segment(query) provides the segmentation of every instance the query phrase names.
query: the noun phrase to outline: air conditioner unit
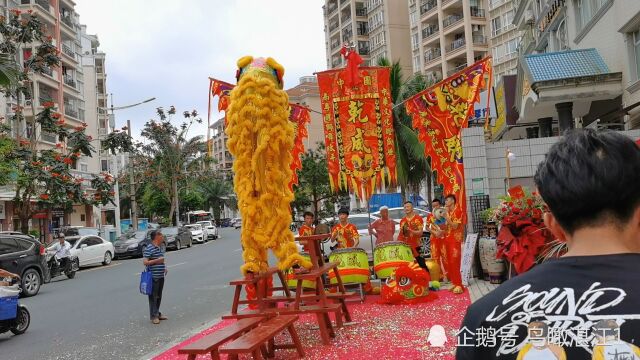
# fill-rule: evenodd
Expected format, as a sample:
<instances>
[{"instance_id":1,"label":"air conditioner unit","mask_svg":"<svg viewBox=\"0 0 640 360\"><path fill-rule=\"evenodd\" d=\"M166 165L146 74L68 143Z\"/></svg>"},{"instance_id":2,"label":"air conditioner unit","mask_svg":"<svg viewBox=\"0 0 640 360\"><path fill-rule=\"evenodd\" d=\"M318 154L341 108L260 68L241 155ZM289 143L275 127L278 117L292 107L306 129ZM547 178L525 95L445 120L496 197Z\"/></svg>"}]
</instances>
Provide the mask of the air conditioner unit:
<instances>
[{"instance_id":1,"label":"air conditioner unit","mask_svg":"<svg viewBox=\"0 0 640 360\"><path fill-rule=\"evenodd\" d=\"M526 10L524 14L524 17L525 23L529 24L533 24L535 20L534 17L532 10Z\"/></svg>"}]
</instances>

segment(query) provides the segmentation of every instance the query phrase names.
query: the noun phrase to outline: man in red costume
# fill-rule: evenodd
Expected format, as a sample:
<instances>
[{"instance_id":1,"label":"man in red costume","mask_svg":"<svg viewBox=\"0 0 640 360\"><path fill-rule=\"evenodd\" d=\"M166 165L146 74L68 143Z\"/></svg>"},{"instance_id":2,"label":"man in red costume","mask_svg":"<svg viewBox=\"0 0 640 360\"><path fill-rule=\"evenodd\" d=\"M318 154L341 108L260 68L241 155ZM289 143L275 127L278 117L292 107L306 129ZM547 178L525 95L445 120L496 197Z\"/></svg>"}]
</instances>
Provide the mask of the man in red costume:
<instances>
[{"instance_id":1,"label":"man in red costume","mask_svg":"<svg viewBox=\"0 0 640 360\"><path fill-rule=\"evenodd\" d=\"M432 201L432 212L426 216L426 226L430 232L431 259L441 268L441 279L433 279L442 281L445 274L445 271L442 260L442 254L444 245L443 242L444 241L443 237L444 233L440 226L442 221L435 215L443 210L440 199L436 198Z\"/></svg>"},{"instance_id":2,"label":"man in red costume","mask_svg":"<svg viewBox=\"0 0 640 360\"><path fill-rule=\"evenodd\" d=\"M339 217L339 223L335 225L332 229L331 236L331 241L337 241L337 245L331 249L337 248L340 249L358 247L359 243L359 234L357 230L356 226L348 222L349 210L346 208L341 208L338 213Z\"/></svg>"},{"instance_id":3,"label":"man in red costume","mask_svg":"<svg viewBox=\"0 0 640 360\"><path fill-rule=\"evenodd\" d=\"M304 224L300 227L299 232L299 236L309 236L314 235L315 229L313 225L314 219L315 218L314 214L308 211L304 213ZM305 243L303 246L303 251L307 253L307 246Z\"/></svg>"},{"instance_id":4,"label":"man in red costume","mask_svg":"<svg viewBox=\"0 0 640 360\"><path fill-rule=\"evenodd\" d=\"M448 277L453 285L452 292L455 294L460 294L464 292L464 288L462 285L462 280L460 268L461 266L461 246L463 239L464 228L462 225L462 217L460 213L460 208L456 206L456 199L454 195L450 194L445 197L445 215L446 223L444 226L444 251L442 255L445 269Z\"/></svg>"},{"instance_id":5,"label":"man in red costume","mask_svg":"<svg viewBox=\"0 0 640 360\"><path fill-rule=\"evenodd\" d=\"M355 47L348 44L344 44L340 52L345 59L347 63L345 70L346 76L346 82L348 86L353 86L358 85L361 80L358 73L358 68L363 62L362 57L355 51Z\"/></svg>"},{"instance_id":6,"label":"man in red costume","mask_svg":"<svg viewBox=\"0 0 640 360\"><path fill-rule=\"evenodd\" d=\"M400 233L397 240L404 242L410 246L417 263L428 272L428 269L424 260L419 254L418 249L420 245L420 240L423 234L424 223L422 218L413 211L413 203L410 201L406 201L404 205L406 216L400 221Z\"/></svg>"}]
</instances>

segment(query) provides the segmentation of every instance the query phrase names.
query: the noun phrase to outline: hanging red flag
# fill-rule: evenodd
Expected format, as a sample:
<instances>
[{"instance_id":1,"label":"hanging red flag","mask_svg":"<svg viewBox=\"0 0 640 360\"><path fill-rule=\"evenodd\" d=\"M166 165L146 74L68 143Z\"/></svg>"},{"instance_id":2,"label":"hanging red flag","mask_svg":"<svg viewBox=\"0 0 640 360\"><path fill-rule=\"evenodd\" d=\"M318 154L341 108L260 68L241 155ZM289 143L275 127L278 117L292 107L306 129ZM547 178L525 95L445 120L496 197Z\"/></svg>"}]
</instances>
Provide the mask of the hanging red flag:
<instances>
[{"instance_id":1,"label":"hanging red flag","mask_svg":"<svg viewBox=\"0 0 640 360\"><path fill-rule=\"evenodd\" d=\"M292 178L289 184L289 188L293 191L293 186L298 184L298 177L297 172L302 169L301 155L305 152L304 140L309 137L308 136L307 124L311 121L309 109L304 106L296 104L290 104L290 112L289 119L293 124L295 137L294 142L294 146L292 150L292 157L293 157L291 165L292 173Z\"/></svg>"},{"instance_id":2,"label":"hanging red flag","mask_svg":"<svg viewBox=\"0 0 640 360\"><path fill-rule=\"evenodd\" d=\"M229 102L230 93L232 89L236 86L223 81L221 81L210 77L211 85L211 95L214 97L219 95L218 111L224 111L228 108Z\"/></svg>"},{"instance_id":3,"label":"hanging red flag","mask_svg":"<svg viewBox=\"0 0 640 360\"><path fill-rule=\"evenodd\" d=\"M352 73L341 69L325 71L317 74L321 98L327 160L331 186L334 191L345 189L355 193L363 200L368 200L376 188L381 188L383 183L394 185L396 181L396 169L395 142L392 114L392 104L390 88L390 69L386 67L359 67L356 76ZM358 85L350 86L354 78L359 80Z\"/></svg>"},{"instance_id":4,"label":"hanging red flag","mask_svg":"<svg viewBox=\"0 0 640 360\"><path fill-rule=\"evenodd\" d=\"M478 101L480 89L484 88L485 80L485 74L490 71L490 60L486 58L421 92L409 99L406 103L407 113L412 116L413 125L419 134L419 138L425 145L425 154L431 157L431 167L437 174L438 182L443 185L444 193L456 195L457 203L455 218L460 219L462 223L466 223L466 197L465 193L463 159L461 139L461 130L468 126L468 120L473 111L473 104Z\"/></svg>"}]
</instances>

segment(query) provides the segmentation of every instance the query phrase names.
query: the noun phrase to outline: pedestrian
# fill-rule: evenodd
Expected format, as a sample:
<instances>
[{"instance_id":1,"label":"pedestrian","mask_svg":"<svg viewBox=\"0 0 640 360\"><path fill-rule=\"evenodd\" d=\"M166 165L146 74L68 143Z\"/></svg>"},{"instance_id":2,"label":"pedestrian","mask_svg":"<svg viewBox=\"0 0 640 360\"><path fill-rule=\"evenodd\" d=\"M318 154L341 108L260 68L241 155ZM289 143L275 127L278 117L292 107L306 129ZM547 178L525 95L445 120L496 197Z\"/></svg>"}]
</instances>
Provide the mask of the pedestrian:
<instances>
[{"instance_id":1,"label":"pedestrian","mask_svg":"<svg viewBox=\"0 0 640 360\"><path fill-rule=\"evenodd\" d=\"M331 241L337 241L337 244L331 248L332 250L338 248L338 249L358 247L359 243L359 234L356 227L348 221L349 213L349 208L341 208L338 213L339 219L339 223L335 225L332 229L331 236Z\"/></svg>"},{"instance_id":2,"label":"pedestrian","mask_svg":"<svg viewBox=\"0 0 640 360\"><path fill-rule=\"evenodd\" d=\"M167 317L160 312L160 306L165 278L167 271L165 263L164 253L160 247L163 239L162 232L155 230L150 232L151 243L147 245L143 251L143 264L148 267L153 279L152 292L148 297L149 302L150 318L153 324L159 324L161 320L167 320Z\"/></svg>"},{"instance_id":3,"label":"pedestrian","mask_svg":"<svg viewBox=\"0 0 640 360\"><path fill-rule=\"evenodd\" d=\"M458 336L456 359L525 359L525 354L537 359L547 344L562 346L567 359L638 359L640 355L638 344L640 337L640 284L638 278L640 259L640 149L632 140L619 132L578 129L567 132L550 150L538 168L534 180L538 191L550 211L543 214L545 226L560 241L566 244L567 252L562 257L545 261L526 272L516 276L472 304L468 309ZM488 330L492 332L491 339L487 339Z\"/></svg>"},{"instance_id":4,"label":"pedestrian","mask_svg":"<svg viewBox=\"0 0 640 360\"><path fill-rule=\"evenodd\" d=\"M70 251L71 247L70 243L66 241L64 233L60 232L58 235L58 242L50 247L48 251L53 253L56 255L49 262L53 262L57 261L58 265L62 270L60 271L65 271L69 265L71 265L69 260L71 255Z\"/></svg>"},{"instance_id":5,"label":"pedestrian","mask_svg":"<svg viewBox=\"0 0 640 360\"><path fill-rule=\"evenodd\" d=\"M418 250L420 246L420 240L423 234L424 223L421 217L414 212L412 201L406 201L404 204L405 216L400 222L400 232L398 238L398 240L406 243L411 249L416 261L420 267L428 271L425 261L420 255Z\"/></svg>"},{"instance_id":6,"label":"pedestrian","mask_svg":"<svg viewBox=\"0 0 640 360\"><path fill-rule=\"evenodd\" d=\"M376 236L376 245L383 244L381 243L389 242L394 240L395 228L395 221L389 218L389 208L386 206L381 206L379 211L381 218L377 219L368 226L369 234Z\"/></svg>"}]
</instances>

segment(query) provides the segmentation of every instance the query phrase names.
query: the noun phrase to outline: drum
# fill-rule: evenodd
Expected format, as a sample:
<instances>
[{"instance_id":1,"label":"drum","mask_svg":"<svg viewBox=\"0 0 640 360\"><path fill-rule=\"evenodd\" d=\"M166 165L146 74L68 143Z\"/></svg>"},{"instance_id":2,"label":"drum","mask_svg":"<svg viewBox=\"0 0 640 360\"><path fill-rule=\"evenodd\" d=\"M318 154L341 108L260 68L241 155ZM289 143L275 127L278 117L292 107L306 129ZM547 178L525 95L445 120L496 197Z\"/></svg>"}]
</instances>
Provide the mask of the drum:
<instances>
[{"instance_id":1,"label":"drum","mask_svg":"<svg viewBox=\"0 0 640 360\"><path fill-rule=\"evenodd\" d=\"M286 275L287 281L287 287L295 289L297 286L297 281L294 277L294 275L293 270L289 270ZM316 281L314 280L303 280L302 285L303 288L310 289L315 289L316 287ZM302 257L310 261L310 257L308 253L301 253Z\"/></svg>"},{"instance_id":2,"label":"drum","mask_svg":"<svg viewBox=\"0 0 640 360\"><path fill-rule=\"evenodd\" d=\"M374 254L374 269L378 278L389 278L390 276L395 270L399 266L408 262L412 262L415 260L410 246L403 242L395 241L393 242L386 242L375 247Z\"/></svg>"},{"instance_id":3,"label":"drum","mask_svg":"<svg viewBox=\"0 0 640 360\"><path fill-rule=\"evenodd\" d=\"M329 261L338 263L338 267L340 274L343 283L348 284L368 283L370 277L370 273L368 265L368 257L365 250L358 248L336 249L329 255ZM330 272L329 275L330 283L334 284L337 283L334 272Z\"/></svg>"}]
</instances>

